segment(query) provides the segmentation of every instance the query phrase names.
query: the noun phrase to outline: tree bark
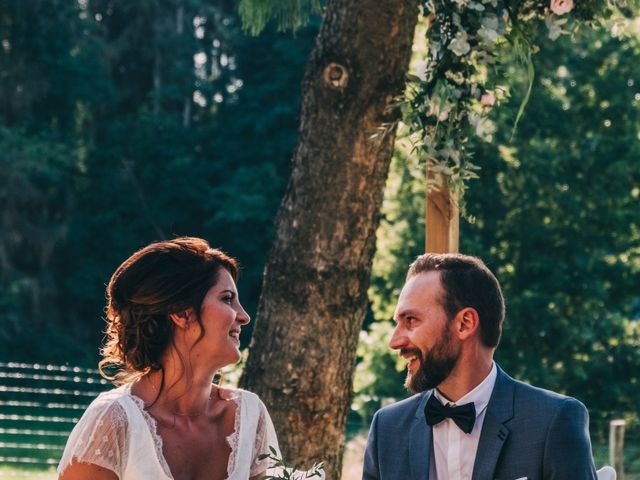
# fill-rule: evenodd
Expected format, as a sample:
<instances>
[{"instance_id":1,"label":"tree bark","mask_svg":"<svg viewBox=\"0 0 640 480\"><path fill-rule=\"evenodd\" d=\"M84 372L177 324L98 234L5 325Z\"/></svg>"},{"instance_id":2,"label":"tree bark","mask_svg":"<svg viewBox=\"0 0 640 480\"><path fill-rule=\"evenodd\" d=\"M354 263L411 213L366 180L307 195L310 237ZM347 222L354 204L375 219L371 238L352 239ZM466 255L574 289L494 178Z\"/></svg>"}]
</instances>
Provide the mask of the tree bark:
<instances>
[{"instance_id":1,"label":"tree bark","mask_svg":"<svg viewBox=\"0 0 640 480\"><path fill-rule=\"evenodd\" d=\"M309 467L312 462L325 461L328 479L339 479L344 445L344 432L352 394L352 381L358 338L367 305L367 293L384 186L393 149L395 130L371 138L382 126L396 120L396 114L387 109L396 96L402 93L417 16L417 0L333 0L328 2L322 27L305 72L298 144L293 159L293 170L276 222L276 237L266 265L263 287L250 352L241 385L259 395L267 405L275 424L285 460Z\"/></svg>"}]
</instances>

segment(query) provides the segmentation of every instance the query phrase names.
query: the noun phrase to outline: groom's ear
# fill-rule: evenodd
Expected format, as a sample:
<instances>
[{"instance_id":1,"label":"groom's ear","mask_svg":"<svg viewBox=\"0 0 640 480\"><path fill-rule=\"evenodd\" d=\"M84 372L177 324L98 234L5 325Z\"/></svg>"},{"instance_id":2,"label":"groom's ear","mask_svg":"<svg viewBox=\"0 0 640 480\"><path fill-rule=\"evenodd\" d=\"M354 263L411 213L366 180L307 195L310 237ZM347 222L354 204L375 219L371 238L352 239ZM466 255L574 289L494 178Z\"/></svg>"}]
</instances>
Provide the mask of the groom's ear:
<instances>
[{"instance_id":1,"label":"groom's ear","mask_svg":"<svg viewBox=\"0 0 640 480\"><path fill-rule=\"evenodd\" d=\"M455 320L456 334L460 340L465 340L473 336L479 331L480 325L478 312L473 307L465 307L456 314Z\"/></svg>"}]
</instances>

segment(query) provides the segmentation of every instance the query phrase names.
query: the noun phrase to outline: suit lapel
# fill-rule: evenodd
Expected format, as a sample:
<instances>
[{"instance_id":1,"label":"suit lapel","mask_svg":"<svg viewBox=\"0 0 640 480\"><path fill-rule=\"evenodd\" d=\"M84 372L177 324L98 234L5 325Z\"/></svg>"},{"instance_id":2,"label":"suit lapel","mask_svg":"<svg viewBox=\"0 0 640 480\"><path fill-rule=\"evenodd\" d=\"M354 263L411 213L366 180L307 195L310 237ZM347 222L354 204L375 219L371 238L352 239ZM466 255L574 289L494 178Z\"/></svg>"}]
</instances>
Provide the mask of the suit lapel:
<instances>
[{"instance_id":1,"label":"suit lapel","mask_svg":"<svg viewBox=\"0 0 640 480\"><path fill-rule=\"evenodd\" d=\"M502 449L510 432L504 424L513 417L513 411L515 382L498 367L498 373L495 385L487 409L480 437L473 471L472 480L482 480L495 478L495 470Z\"/></svg>"},{"instance_id":2,"label":"suit lapel","mask_svg":"<svg viewBox=\"0 0 640 480\"><path fill-rule=\"evenodd\" d=\"M409 455L411 471L413 480L428 480L429 476L429 469L432 435L432 429L427 426L424 411L426 403L432 392L428 391L423 397L417 409L409 434Z\"/></svg>"}]
</instances>

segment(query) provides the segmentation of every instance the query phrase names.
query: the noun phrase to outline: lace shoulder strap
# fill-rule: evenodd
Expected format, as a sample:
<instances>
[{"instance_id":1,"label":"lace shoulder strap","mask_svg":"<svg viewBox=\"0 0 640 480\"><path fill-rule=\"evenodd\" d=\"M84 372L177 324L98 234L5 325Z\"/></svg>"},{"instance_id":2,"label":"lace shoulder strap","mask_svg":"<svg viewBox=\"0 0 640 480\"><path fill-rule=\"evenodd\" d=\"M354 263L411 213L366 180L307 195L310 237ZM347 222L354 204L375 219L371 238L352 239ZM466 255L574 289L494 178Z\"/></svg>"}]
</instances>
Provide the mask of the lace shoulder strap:
<instances>
[{"instance_id":1,"label":"lace shoulder strap","mask_svg":"<svg viewBox=\"0 0 640 480\"><path fill-rule=\"evenodd\" d=\"M126 412L118 400L123 395L120 388L101 394L92 402L72 431L67 441L64 452L57 469L58 473L62 474L69 465L80 462L94 464L113 471L120 477L126 464L128 453L127 437L128 423Z\"/></svg>"},{"instance_id":2,"label":"lace shoulder strap","mask_svg":"<svg viewBox=\"0 0 640 480\"><path fill-rule=\"evenodd\" d=\"M253 420L249 422L252 428L250 429L254 439L252 447L250 474L251 477L265 474L269 466L269 459L260 460L260 455L265 454L269 454L271 449L274 449L279 457L281 457L277 436L273 424L266 407L257 395L251 392L243 391L245 398L246 411L247 417Z\"/></svg>"}]
</instances>

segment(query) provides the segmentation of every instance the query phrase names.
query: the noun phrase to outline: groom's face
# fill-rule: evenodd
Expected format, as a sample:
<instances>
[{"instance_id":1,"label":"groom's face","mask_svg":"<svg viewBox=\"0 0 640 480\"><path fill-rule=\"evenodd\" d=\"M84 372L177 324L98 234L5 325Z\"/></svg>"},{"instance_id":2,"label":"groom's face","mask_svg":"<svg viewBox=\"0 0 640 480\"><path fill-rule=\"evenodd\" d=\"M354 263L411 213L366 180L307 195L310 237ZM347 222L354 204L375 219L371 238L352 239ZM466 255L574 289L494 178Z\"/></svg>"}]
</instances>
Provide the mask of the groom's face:
<instances>
[{"instance_id":1,"label":"groom's face","mask_svg":"<svg viewBox=\"0 0 640 480\"><path fill-rule=\"evenodd\" d=\"M396 325L390 341L390 347L399 351L400 355L408 361L407 379L404 386L413 392L419 392L436 387L447 378L457 363L460 353L460 343L453 335L451 324L442 305L444 293L440 280L440 273L432 271L415 275L408 280L401 292L394 316Z\"/></svg>"}]
</instances>

